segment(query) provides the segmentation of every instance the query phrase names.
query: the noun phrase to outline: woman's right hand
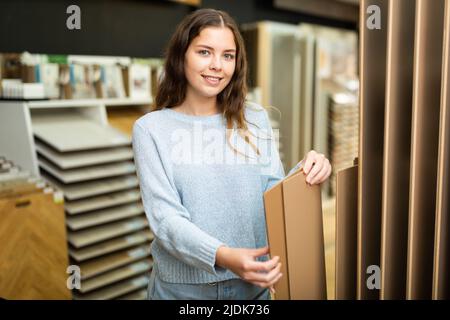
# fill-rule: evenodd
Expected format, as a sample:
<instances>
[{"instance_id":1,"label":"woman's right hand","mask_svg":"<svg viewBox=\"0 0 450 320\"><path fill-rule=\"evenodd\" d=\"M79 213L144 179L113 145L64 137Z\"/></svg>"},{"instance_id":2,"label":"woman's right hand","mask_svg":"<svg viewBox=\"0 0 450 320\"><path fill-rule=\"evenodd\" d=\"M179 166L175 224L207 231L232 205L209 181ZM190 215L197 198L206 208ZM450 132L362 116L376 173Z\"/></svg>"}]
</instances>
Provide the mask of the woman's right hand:
<instances>
[{"instance_id":1,"label":"woman's right hand","mask_svg":"<svg viewBox=\"0 0 450 320\"><path fill-rule=\"evenodd\" d=\"M216 263L217 265L230 270L246 281L263 288L271 288L273 291L273 286L281 277L281 265L279 257L277 256L267 261L262 262L256 260L257 257L269 254L269 247L265 247L256 249L236 248L222 246L218 248L216 255Z\"/></svg>"}]
</instances>

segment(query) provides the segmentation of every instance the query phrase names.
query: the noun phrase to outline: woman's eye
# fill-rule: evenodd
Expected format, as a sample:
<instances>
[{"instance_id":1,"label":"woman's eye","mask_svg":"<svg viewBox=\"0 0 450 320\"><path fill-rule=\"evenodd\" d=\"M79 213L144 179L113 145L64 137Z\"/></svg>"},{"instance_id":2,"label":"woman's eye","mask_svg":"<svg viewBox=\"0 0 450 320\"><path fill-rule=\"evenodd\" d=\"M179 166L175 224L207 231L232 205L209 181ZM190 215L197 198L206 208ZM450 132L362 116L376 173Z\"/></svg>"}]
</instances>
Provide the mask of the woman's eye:
<instances>
[{"instance_id":1,"label":"woman's eye","mask_svg":"<svg viewBox=\"0 0 450 320\"><path fill-rule=\"evenodd\" d=\"M207 50L200 50L199 53L200 55L204 55L205 56L209 54L209 51Z\"/></svg>"},{"instance_id":2,"label":"woman's eye","mask_svg":"<svg viewBox=\"0 0 450 320\"><path fill-rule=\"evenodd\" d=\"M230 60L234 59L235 56L232 54L225 54L225 58L228 60Z\"/></svg>"}]
</instances>

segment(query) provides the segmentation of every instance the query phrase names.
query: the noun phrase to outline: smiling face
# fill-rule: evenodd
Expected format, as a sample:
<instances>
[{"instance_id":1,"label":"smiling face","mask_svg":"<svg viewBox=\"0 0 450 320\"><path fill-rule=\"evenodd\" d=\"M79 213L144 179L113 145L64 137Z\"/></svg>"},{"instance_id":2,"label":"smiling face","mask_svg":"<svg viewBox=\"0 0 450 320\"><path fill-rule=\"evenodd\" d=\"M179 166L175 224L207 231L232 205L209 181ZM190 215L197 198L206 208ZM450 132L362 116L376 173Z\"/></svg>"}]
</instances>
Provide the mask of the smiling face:
<instances>
[{"instance_id":1,"label":"smiling face","mask_svg":"<svg viewBox=\"0 0 450 320\"><path fill-rule=\"evenodd\" d=\"M199 35L193 39L188 48L185 55L184 71L188 83L186 95L194 96L200 96L204 98L215 98L228 84L233 76L236 64L236 46L233 33L229 28L223 27L207 27L201 31Z\"/></svg>"}]
</instances>

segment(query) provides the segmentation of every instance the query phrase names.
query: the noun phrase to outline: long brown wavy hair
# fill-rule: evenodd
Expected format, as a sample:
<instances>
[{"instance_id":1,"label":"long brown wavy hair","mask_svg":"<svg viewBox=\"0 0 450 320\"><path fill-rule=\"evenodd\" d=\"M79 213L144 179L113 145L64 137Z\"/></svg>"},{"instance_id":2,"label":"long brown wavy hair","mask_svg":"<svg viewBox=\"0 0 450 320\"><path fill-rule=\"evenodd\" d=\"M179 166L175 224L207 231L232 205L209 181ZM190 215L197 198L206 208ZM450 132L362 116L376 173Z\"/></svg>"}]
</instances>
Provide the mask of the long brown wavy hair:
<instances>
[{"instance_id":1,"label":"long brown wavy hair","mask_svg":"<svg viewBox=\"0 0 450 320\"><path fill-rule=\"evenodd\" d=\"M234 74L226 87L218 94L217 99L218 107L226 120L227 126L227 141L231 148L238 152L230 143L231 132L235 124L239 135L260 155L258 148L250 141L249 135L253 135L248 129L247 122L250 123L245 119L244 110L247 91L247 60L244 42L236 23L226 12L213 9L200 9L187 16L181 21L169 42L165 55L164 73L158 87L153 111L169 108L180 105L185 100L187 84L184 68L185 55L188 48L193 39L198 36L203 29L207 27L225 27L230 29L233 33L236 46L236 62Z\"/></svg>"}]
</instances>

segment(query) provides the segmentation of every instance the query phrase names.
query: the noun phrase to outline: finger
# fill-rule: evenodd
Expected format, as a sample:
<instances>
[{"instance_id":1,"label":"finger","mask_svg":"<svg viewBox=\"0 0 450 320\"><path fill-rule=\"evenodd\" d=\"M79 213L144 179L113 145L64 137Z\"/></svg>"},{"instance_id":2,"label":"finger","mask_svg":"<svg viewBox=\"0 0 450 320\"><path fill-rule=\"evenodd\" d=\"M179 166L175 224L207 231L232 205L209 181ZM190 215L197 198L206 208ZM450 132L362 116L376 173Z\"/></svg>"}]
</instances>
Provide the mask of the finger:
<instances>
[{"instance_id":1,"label":"finger","mask_svg":"<svg viewBox=\"0 0 450 320\"><path fill-rule=\"evenodd\" d=\"M307 176L306 181L311 184L311 183L314 178L322 169L325 164L326 160L326 158L322 155L317 155L315 161L315 163L309 174Z\"/></svg>"},{"instance_id":2,"label":"finger","mask_svg":"<svg viewBox=\"0 0 450 320\"><path fill-rule=\"evenodd\" d=\"M323 182L327 177L330 167L330 165L326 162L325 164L319 173L312 179L311 184L319 184Z\"/></svg>"},{"instance_id":3,"label":"finger","mask_svg":"<svg viewBox=\"0 0 450 320\"><path fill-rule=\"evenodd\" d=\"M267 273L255 272L250 272L246 273L245 278L245 280L249 281L258 282L266 284L270 283L280 272L281 268L281 263L279 263L276 268L274 268L271 272Z\"/></svg>"},{"instance_id":4,"label":"finger","mask_svg":"<svg viewBox=\"0 0 450 320\"><path fill-rule=\"evenodd\" d=\"M323 176L322 182L323 182L327 179L328 179L331 174L332 170L331 164L330 166L329 164L328 170L324 177Z\"/></svg>"},{"instance_id":5,"label":"finger","mask_svg":"<svg viewBox=\"0 0 450 320\"><path fill-rule=\"evenodd\" d=\"M304 162L304 165L303 170L305 174L308 174L310 171L313 165L315 157L316 152L313 150L309 151Z\"/></svg>"},{"instance_id":6,"label":"finger","mask_svg":"<svg viewBox=\"0 0 450 320\"><path fill-rule=\"evenodd\" d=\"M328 171L327 172L322 180L323 183L326 179L328 179L331 174L332 170L331 164L328 168Z\"/></svg>"},{"instance_id":7,"label":"finger","mask_svg":"<svg viewBox=\"0 0 450 320\"><path fill-rule=\"evenodd\" d=\"M281 263L278 263L276 267L271 271L269 273L253 272L248 272L246 275L246 279L249 281L255 281L265 283L267 284L272 282L279 274L281 269Z\"/></svg>"},{"instance_id":8,"label":"finger","mask_svg":"<svg viewBox=\"0 0 450 320\"><path fill-rule=\"evenodd\" d=\"M272 286L278 282L281 278L284 275L280 273L281 274L278 274L276 278L269 283L267 283L259 281L248 281L251 283L260 287L264 288L268 288Z\"/></svg>"},{"instance_id":9,"label":"finger","mask_svg":"<svg viewBox=\"0 0 450 320\"><path fill-rule=\"evenodd\" d=\"M269 286L273 284L273 282L281 273L281 268L282 264L280 263L278 263L276 267L270 272L266 275L267 279L266 280L267 283L269 283Z\"/></svg>"},{"instance_id":10,"label":"finger","mask_svg":"<svg viewBox=\"0 0 450 320\"><path fill-rule=\"evenodd\" d=\"M276 267L279 262L280 258L277 256L270 260L262 262L260 261L255 261L249 262L248 268L247 271L254 272L269 272L274 268Z\"/></svg>"},{"instance_id":11,"label":"finger","mask_svg":"<svg viewBox=\"0 0 450 320\"><path fill-rule=\"evenodd\" d=\"M271 282L270 286L272 287L282 278L283 274L281 273Z\"/></svg>"},{"instance_id":12,"label":"finger","mask_svg":"<svg viewBox=\"0 0 450 320\"><path fill-rule=\"evenodd\" d=\"M269 254L269 247L267 246L265 247L253 249L250 249L250 253L253 257L257 257Z\"/></svg>"}]
</instances>

